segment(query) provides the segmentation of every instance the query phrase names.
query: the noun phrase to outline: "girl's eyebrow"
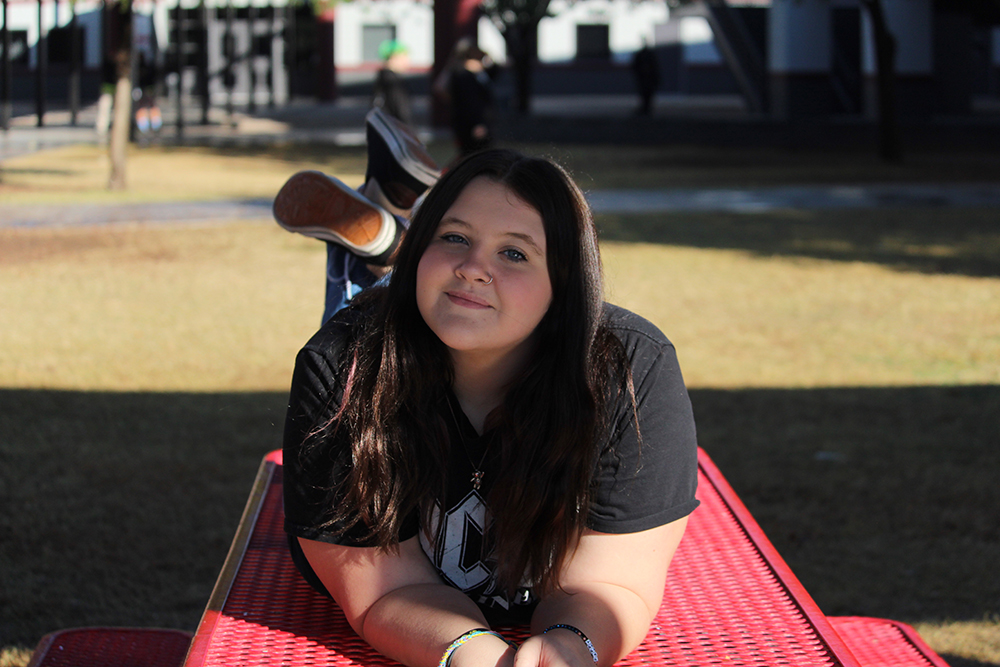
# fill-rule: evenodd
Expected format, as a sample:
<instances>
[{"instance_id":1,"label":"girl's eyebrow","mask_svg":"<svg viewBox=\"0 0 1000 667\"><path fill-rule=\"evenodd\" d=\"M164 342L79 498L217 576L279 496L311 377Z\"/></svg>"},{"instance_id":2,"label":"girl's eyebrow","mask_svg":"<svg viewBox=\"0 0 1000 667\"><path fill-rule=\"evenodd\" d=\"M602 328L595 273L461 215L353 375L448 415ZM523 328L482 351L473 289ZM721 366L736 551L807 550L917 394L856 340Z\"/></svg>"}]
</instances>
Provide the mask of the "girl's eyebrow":
<instances>
[{"instance_id":1,"label":"girl's eyebrow","mask_svg":"<svg viewBox=\"0 0 1000 667\"><path fill-rule=\"evenodd\" d=\"M447 225L459 227L467 230L471 229L471 225L463 220L452 216L450 217L443 217L438 224L439 229Z\"/></svg>"},{"instance_id":2,"label":"girl's eyebrow","mask_svg":"<svg viewBox=\"0 0 1000 667\"><path fill-rule=\"evenodd\" d=\"M505 235L511 237L512 237L520 240L531 247L537 254L544 256L545 253L543 252L530 235L518 233L510 232Z\"/></svg>"},{"instance_id":3,"label":"girl's eyebrow","mask_svg":"<svg viewBox=\"0 0 1000 667\"><path fill-rule=\"evenodd\" d=\"M504 232L504 236L513 238L521 241L532 248L538 255L546 255L530 235L516 232ZM439 225L443 225L448 224L458 226L467 229L472 229L472 225L462 219L454 217L446 217L441 219Z\"/></svg>"}]
</instances>

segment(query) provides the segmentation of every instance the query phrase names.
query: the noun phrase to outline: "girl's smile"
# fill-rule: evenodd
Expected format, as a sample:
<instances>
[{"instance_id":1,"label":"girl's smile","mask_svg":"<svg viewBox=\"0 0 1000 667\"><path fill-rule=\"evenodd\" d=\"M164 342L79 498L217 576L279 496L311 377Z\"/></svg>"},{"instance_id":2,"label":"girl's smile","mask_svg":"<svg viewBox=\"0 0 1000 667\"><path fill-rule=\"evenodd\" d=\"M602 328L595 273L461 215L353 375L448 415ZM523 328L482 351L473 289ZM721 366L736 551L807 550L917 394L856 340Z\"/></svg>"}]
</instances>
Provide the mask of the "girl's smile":
<instances>
[{"instance_id":1,"label":"girl's smile","mask_svg":"<svg viewBox=\"0 0 1000 667\"><path fill-rule=\"evenodd\" d=\"M471 308L489 308L491 307L487 301L472 294L456 291L450 291L445 293L452 302L459 306Z\"/></svg>"}]
</instances>

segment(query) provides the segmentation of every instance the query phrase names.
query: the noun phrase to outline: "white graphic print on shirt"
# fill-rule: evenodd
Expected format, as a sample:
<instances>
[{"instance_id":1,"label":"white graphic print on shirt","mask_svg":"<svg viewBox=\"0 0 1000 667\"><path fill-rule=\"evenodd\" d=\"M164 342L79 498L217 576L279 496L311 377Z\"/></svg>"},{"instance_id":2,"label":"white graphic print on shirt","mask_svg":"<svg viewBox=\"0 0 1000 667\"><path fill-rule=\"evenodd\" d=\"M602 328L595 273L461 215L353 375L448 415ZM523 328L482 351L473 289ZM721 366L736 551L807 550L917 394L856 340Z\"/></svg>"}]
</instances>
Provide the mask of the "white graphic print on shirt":
<instances>
[{"instance_id":1,"label":"white graphic print on shirt","mask_svg":"<svg viewBox=\"0 0 1000 667\"><path fill-rule=\"evenodd\" d=\"M420 540L422 548L443 577L452 585L464 591L468 591L484 584L491 578L493 568L485 562L484 539L486 529L492 520L483 499L477 491L472 490L457 505L444 513L443 522L439 505L435 507L432 514L432 526L429 532L435 536L434 543L429 543L428 532L420 531Z\"/></svg>"}]
</instances>

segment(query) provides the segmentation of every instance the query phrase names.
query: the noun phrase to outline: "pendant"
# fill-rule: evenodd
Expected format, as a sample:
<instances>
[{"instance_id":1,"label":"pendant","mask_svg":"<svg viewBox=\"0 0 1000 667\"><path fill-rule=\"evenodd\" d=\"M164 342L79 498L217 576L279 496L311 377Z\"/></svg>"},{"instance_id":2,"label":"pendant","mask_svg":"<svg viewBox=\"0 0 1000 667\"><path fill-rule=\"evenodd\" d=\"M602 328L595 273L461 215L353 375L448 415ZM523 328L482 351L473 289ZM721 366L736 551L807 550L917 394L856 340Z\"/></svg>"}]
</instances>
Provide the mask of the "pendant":
<instances>
[{"instance_id":1,"label":"pendant","mask_svg":"<svg viewBox=\"0 0 1000 667\"><path fill-rule=\"evenodd\" d=\"M484 471L475 470L472 476L470 481L472 484L474 490L479 490L481 485L484 474Z\"/></svg>"}]
</instances>

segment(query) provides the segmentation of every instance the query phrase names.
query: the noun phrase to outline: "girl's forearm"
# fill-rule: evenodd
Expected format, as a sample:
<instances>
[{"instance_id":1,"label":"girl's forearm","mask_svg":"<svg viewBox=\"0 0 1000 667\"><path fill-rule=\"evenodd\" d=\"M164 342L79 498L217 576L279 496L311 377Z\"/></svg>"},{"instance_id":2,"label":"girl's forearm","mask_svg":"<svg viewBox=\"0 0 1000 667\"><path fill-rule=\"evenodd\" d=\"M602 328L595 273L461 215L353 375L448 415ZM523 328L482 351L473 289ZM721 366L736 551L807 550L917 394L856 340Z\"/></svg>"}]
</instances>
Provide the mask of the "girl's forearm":
<instances>
[{"instance_id":1,"label":"girl's forearm","mask_svg":"<svg viewBox=\"0 0 1000 667\"><path fill-rule=\"evenodd\" d=\"M436 667L450 644L461 635L476 628L489 628L484 616L475 603L459 590L444 584L416 584L397 589L387 594L374 603L365 616L362 628L362 636L370 645L381 653L409 667ZM453 653L451 667L508 667L512 662L514 651L502 640L489 634L473 638Z\"/></svg>"},{"instance_id":2,"label":"girl's forearm","mask_svg":"<svg viewBox=\"0 0 1000 667\"><path fill-rule=\"evenodd\" d=\"M564 624L579 629L590 641L599 658L598 667L609 666L630 653L646 636L653 616L641 597L630 590L613 584L595 583L575 589L556 592L542 599L532 618L531 629L534 636L555 625ZM546 640L557 641L566 646L570 646L581 657L584 665L594 666L593 657L583 639L569 630L559 628L545 635Z\"/></svg>"}]
</instances>

